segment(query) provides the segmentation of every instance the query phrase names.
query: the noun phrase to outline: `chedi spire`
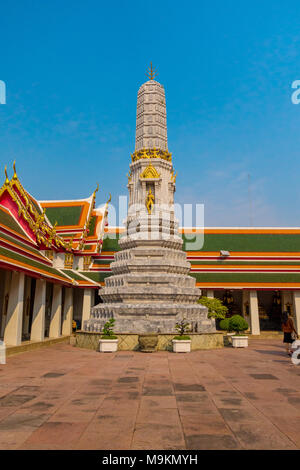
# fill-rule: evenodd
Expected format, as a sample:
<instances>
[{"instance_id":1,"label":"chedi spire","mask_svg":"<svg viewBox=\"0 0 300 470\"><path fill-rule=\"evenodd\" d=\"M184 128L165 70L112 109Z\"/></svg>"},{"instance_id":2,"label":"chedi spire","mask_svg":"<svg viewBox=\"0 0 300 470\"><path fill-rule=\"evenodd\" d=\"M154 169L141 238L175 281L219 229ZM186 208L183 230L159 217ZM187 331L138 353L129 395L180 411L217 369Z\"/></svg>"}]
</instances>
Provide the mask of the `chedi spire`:
<instances>
[{"instance_id":1,"label":"chedi spire","mask_svg":"<svg viewBox=\"0 0 300 470\"><path fill-rule=\"evenodd\" d=\"M164 150L168 150L167 137L166 110L165 90L163 86L154 79L156 73L152 68L152 62L148 77L151 78L139 88L137 102L136 129L136 134L135 151L143 149L150 149L154 148Z\"/></svg>"}]
</instances>

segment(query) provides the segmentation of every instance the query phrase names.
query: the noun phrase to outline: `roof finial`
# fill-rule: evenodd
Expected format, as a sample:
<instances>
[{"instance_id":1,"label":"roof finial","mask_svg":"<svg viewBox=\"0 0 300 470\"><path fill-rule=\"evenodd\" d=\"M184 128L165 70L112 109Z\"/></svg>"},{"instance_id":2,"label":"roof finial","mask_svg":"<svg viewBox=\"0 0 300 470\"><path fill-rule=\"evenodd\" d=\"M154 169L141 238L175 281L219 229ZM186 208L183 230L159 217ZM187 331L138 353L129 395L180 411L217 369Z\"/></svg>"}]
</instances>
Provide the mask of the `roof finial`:
<instances>
[{"instance_id":1,"label":"roof finial","mask_svg":"<svg viewBox=\"0 0 300 470\"><path fill-rule=\"evenodd\" d=\"M14 174L13 177L14 180L17 179L17 175L16 171L15 160L13 163Z\"/></svg>"},{"instance_id":2,"label":"roof finial","mask_svg":"<svg viewBox=\"0 0 300 470\"><path fill-rule=\"evenodd\" d=\"M5 166L4 170L6 178L5 183L5 184L9 184L9 181L7 171L7 166Z\"/></svg>"},{"instance_id":3,"label":"roof finial","mask_svg":"<svg viewBox=\"0 0 300 470\"><path fill-rule=\"evenodd\" d=\"M154 80L154 78L159 74L156 71L156 69L153 69L152 65L152 61L150 64L150 67L148 67L148 72L146 74L150 80Z\"/></svg>"}]
</instances>

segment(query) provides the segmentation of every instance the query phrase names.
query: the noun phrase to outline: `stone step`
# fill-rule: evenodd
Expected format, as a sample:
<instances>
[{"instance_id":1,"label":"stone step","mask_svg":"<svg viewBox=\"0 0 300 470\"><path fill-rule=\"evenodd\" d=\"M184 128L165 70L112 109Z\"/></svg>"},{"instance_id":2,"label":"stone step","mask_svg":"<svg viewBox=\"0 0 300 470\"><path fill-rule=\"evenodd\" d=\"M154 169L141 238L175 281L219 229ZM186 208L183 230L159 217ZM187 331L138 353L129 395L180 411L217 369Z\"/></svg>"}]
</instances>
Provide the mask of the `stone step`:
<instances>
[{"instance_id":1,"label":"stone step","mask_svg":"<svg viewBox=\"0 0 300 470\"><path fill-rule=\"evenodd\" d=\"M162 287L175 286L187 287L194 288L196 282L195 278L187 275L181 274L170 274L169 272L168 277L161 273L149 273L142 274L144 273L129 273L114 275L110 276L105 279L105 287L111 287L128 286L129 288L147 286L150 290L155 289L160 286Z\"/></svg>"}]
</instances>

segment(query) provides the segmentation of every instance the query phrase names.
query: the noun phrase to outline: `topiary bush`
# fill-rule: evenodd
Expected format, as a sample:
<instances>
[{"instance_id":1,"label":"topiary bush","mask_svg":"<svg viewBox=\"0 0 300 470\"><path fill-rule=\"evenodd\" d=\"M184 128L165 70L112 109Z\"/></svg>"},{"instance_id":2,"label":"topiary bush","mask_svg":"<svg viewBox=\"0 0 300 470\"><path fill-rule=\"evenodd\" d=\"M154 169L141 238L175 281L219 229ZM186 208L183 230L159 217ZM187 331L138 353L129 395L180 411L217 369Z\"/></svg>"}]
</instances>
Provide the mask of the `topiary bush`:
<instances>
[{"instance_id":1,"label":"topiary bush","mask_svg":"<svg viewBox=\"0 0 300 470\"><path fill-rule=\"evenodd\" d=\"M179 336L175 336L174 339L177 340L190 340L190 336L186 335L190 330L190 325L186 320L184 317L182 320L177 323L176 322L175 328L179 334Z\"/></svg>"},{"instance_id":2,"label":"topiary bush","mask_svg":"<svg viewBox=\"0 0 300 470\"><path fill-rule=\"evenodd\" d=\"M117 336L114 335L113 329L115 321L115 319L114 318L110 318L108 322L105 323L102 334L101 339L117 339Z\"/></svg>"},{"instance_id":3,"label":"topiary bush","mask_svg":"<svg viewBox=\"0 0 300 470\"><path fill-rule=\"evenodd\" d=\"M233 315L229 320L229 329L236 332L236 334L240 334L238 333L243 332L248 329L249 326L245 319L242 316L238 315Z\"/></svg>"},{"instance_id":4,"label":"topiary bush","mask_svg":"<svg viewBox=\"0 0 300 470\"><path fill-rule=\"evenodd\" d=\"M230 318L225 318L220 321L219 326L221 330L229 331L229 324Z\"/></svg>"}]
</instances>

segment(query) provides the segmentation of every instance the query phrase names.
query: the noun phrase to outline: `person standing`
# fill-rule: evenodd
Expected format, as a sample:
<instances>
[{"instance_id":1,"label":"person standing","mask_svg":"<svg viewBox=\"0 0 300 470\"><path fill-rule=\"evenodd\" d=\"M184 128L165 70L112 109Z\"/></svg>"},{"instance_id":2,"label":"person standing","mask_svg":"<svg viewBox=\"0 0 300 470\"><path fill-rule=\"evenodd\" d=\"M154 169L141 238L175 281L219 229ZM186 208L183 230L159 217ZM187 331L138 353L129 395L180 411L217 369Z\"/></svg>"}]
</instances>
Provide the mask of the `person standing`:
<instances>
[{"instance_id":1,"label":"person standing","mask_svg":"<svg viewBox=\"0 0 300 470\"><path fill-rule=\"evenodd\" d=\"M292 337L292 335L293 331L298 339L298 335L296 330L294 326L294 323L292 317L290 313L286 311L284 311L282 315L282 330L284 334L283 342L286 346L286 351L289 356L291 355L291 344L295 341Z\"/></svg>"}]
</instances>

